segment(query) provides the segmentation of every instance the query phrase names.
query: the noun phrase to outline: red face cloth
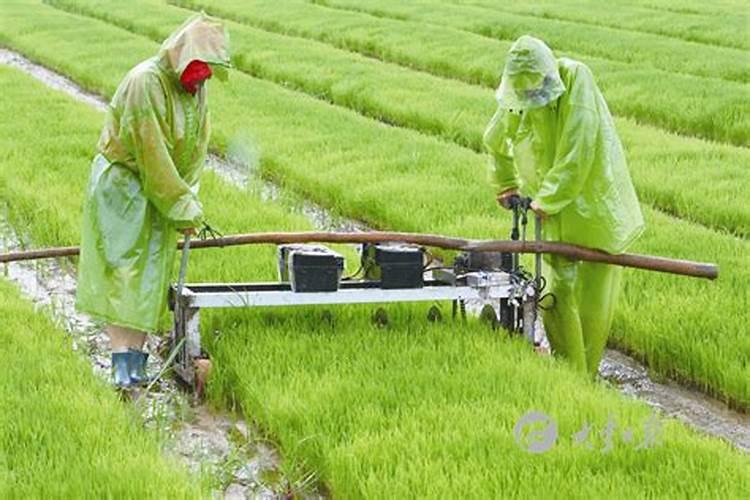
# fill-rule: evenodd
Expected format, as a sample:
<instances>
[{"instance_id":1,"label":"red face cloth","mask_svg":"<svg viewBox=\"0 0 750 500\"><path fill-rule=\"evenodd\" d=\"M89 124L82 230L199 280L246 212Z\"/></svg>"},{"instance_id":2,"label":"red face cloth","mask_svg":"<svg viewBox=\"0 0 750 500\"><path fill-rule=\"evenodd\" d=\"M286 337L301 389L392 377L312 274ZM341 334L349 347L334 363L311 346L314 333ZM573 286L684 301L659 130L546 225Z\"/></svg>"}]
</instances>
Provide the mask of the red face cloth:
<instances>
[{"instance_id":1,"label":"red face cloth","mask_svg":"<svg viewBox=\"0 0 750 500\"><path fill-rule=\"evenodd\" d=\"M188 65L183 72L180 78L181 83L187 92L194 95L198 89L198 85L212 76L212 71L207 63L197 60L193 60Z\"/></svg>"}]
</instances>

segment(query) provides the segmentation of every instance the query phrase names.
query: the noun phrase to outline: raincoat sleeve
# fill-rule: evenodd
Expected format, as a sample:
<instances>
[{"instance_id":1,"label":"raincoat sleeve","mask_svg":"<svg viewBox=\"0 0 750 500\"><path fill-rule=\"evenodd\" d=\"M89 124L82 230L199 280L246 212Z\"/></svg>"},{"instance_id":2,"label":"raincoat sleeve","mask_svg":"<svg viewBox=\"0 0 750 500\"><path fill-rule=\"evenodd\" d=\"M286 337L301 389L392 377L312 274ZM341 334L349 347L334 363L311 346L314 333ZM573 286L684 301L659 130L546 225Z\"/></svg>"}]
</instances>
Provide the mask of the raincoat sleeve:
<instances>
[{"instance_id":1,"label":"raincoat sleeve","mask_svg":"<svg viewBox=\"0 0 750 500\"><path fill-rule=\"evenodd\" d=\"M549 215L556 215L577 198L583 189L595 162L597 138L599 127L599 118L597 113L595 88L592 75L586 67L580 67L576 73L575 80L570 86L570 94L562 97L559 104L560 108L561 126L558 137L553 166L546 174L535 199L540 208Z\"/></svg>"},{"instance_id":2,"label":"raincoat sleeve","mask_svg":"<svg viewBox=\"0 0 750 500\"><path fill-rule=\"evenodd\" d=\"M145 195L163 216L172 222L178 229L182 229L199 226L203 218L202 207L196 195L185 181L179 174L168 149L167 121L167 109L165 93L157 76L148 73L132 80L127 96L121 124L121 131L134 157Z\"/></svg>"},{"instance_id":3,"label":"raincoat sleeve","mask_svg":"<svg viewBox=\"0 0 750 500\"><path fill-rule=\"evenodd\" d=\"M518 188L518 181L512 153L512 140L518 127L520 116L499 108L490 122L484 135L484 142L492 157L492 181L498 193L513 189Z\"/></svg>"}]
</instances>

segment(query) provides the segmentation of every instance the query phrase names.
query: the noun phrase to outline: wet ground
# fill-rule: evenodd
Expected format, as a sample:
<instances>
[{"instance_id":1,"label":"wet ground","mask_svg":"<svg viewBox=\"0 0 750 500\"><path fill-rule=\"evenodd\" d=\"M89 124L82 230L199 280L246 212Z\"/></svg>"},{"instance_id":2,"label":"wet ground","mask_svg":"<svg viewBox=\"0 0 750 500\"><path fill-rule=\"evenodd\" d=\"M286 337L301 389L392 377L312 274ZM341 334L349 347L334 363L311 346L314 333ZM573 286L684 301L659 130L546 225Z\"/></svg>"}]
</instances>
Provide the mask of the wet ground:
<instances>
[{"instance_id":1,"label":"wet ground","mask_svg":"<svg viewBox=\"0 0 750 500\"><path fill-rule=\"evenodd\" d=\"M750 454L750 414L734 411L725 404L698 391L690 389L669 380L661 382L654 381L649 375L647 368L634 359L618 351L607 349L599 369L600 376L614 384L626 395L645 401L665 415L673 417L698 430L707 434L723 438L745 452Z\"/></svg>"},{"instance_id":2,"label":"wet ground","mask_svg":"<svg viewBox=\"0 0 750 500\"><path fill-rule=\"evenodd\" d=\"M257 438L258 432L236 417L212 411L205 406L196 404L166 376L151 391L136 398L145 423L165 435L168 451L182 457L193 470L208 468L223 486L216 492L228 498L279 498L285 496L289 480L280 476L278 453L267 443ZM750 415L734 412L721 402L672 382L656 382L651 379L646 368L635 360L617 351L607 350L599 374L629 396L645 401L650 405L702 432L725 439L746 452L750 452ZM74 348L88 356L96 373L105 378L109 377L109 341L101 326L74 310L75 277L73 268L64 261L46 261L15 263L6 267L6 273L38 307L47 309L72 337ZM211 154L207 165L231 183L250 189L258 189L264 199L282 203L291 210L307 217L319 230L365 231L369 228L362 223L333 215L320 206L285 192L274 184L257 178L257 169L242 157L229 154L226 159ZM0 63L19 68L51 86L102 110L107 108L101 97L88 93L69 80L8 50L0 49ZM20 247L20 240L4 220L0 220L0 238L8 250ZM149 337L149 350L153 353L162 352L161 338ZM163 367L159 356L150 356L150 373L156 373ZM317 497L317 493L308 490L304 496Z\"/></svg>"},{"instance_id":3,"label":"wet ground","mask_svg":"<svg viewBox=\"0 0 750 500\"><path fill-rule=\"evenodd\" d=\"M235 156L230 153L226 157L210 154L206 164L208 168L214 171L228 182L246 189L256 190L263 201L273 201L281 204L290 211L301 215L313 223L315 228L322 231L361 232L372 230L365 223L335 215L324 208L310 201L285 191L275 184L259 176L256 168L250 167L245 159ZM253 183L248 183L248 179L252 179Z\"/></svg>"},{"instance_id":4,"label":"wet ground","mask_svg":"<svg viewBox=\"0 0 750 500\"><path fill-rule=\"evenodd\" d=\"M260 438L260 432L238 417L214 410L194 399L192 395L183 391L171 377L165 375L149 391L141 390L128 393L128 397L138 409L146 427L153 429L163 440L166 451L182 459L191 470L207 472L217 484L216 495L226 494L232 498L284 498L288 490L287 480L279 474L280 461L278 452L268 443ZM111 366L109 340L104 328L86 315L75 311L76 280L73 267L66 260L49 260L20 262L0 266L4 276L17 284L22 292L39 310L47 312L71 337L73 348L88 358L96 374L109 383ZM164 352L166 339L149 335L146 348L149 353L148 372L154 374L162 372L163 362L158 353ZM22 248L21 240L4 219L0 218L0 247L10 251ZM302 496L312 498L319 496L307 490Z\"/></svg>"},{"instance_id":5,"label":"wet ground","mask_svg":"<svg viewBox=\"0 0 750 500\"><path fill-rule=\"evenodd\" d=\"M17 68L41 81L51 88L62 91L71 96L102 111L106 110L107 105L105 100L100 96L85 90L67 78L40 65L34 63L21 55L17 53L0 47L0 64L6 65Z\"/></svg>"}]
</instances>

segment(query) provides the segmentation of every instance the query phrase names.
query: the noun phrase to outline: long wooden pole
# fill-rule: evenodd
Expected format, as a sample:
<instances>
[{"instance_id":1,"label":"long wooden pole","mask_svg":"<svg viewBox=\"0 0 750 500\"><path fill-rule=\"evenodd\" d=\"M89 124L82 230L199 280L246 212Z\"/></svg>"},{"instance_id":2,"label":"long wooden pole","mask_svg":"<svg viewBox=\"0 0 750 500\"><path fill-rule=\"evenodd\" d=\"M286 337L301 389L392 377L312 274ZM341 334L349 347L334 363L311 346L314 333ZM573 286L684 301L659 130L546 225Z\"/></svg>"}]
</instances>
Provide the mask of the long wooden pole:
<instances>
[{"instance_id":1,"label":"long wooden pole","mask_svg":"<svg viewBox=\"0 0 750 500\"><path fill-rule=\"evenodd\" d=\"M418 233L386 232L373 231L356 233L342 232L279 232L242 234L191 242L191 249L225 247L243 245L303 243L373 243L396 242L461 251L494 251L531 254L551 254L564 256L570 259L611 264L620 266L708 279L712 280L718 278L718 267L714 264L671 259L653 256L630 254L610 254L599 250L565 243L540 241L473 240ZM75 256L79 254L79 247L62 247L45 249L13 252L0 254L0 263L48 258ZM178 248L182 248L182 242L178 242Z\"/></svg>"}]
</instances>

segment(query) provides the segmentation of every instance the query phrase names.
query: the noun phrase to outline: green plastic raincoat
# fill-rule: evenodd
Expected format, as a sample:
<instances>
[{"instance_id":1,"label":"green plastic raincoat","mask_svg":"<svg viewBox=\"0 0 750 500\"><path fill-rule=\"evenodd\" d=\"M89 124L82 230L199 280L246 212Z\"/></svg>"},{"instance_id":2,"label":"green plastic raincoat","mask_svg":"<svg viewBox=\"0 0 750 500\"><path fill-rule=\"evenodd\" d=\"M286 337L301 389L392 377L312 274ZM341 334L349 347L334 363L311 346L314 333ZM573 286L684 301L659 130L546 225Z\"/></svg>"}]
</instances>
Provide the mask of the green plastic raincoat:
<instances>
[{"instance_id":1,"label":"green plastic raincoat","mask_svg":"<svg viewBox=\"0 0 750 500\"><path fill-rule=\"evenodd\" d=\"M84 206L77 297L78 309L109 323L145 331L155 331L166 308L166 297L175 256L178 230L200 226L204 214L198 196L199 178L205 161L210 131L207 108L205 84L195 95L187 94L178 79L191 60L198 60L214 65L229 66L229 39L222 23L204 14L199 14L190 18L163 43L157 56L142 62L130 71L119 86L110 104L94 160Z\"/></svg>"},{"instance_id":2,"label":"green plastic raincoat","mask_svg":"<svg viewBox=\"0 0 750 500\"><path fill-rule=\"evenodd\" d=\"M556 59L550 49L538 39L524 35L514 43L509 52L501 83L496 94L499 106L484 135L484 141L493 158L494 181L498 194L517 187L523 195L532 197L541 210L549 215L544 224L545 239L593 247L612 253L622 253L643 231L644 223L638 200L629 174L623 150L606 103L588 67L579 62L564 58ZM545 317L545 324L553 349L571 359L576 366L595 372L608 335L620 282L620 268L600 264L578 263L553 256L545 260L549 265L548 281L557 303Z\"/></svg>"}]
</instances>

